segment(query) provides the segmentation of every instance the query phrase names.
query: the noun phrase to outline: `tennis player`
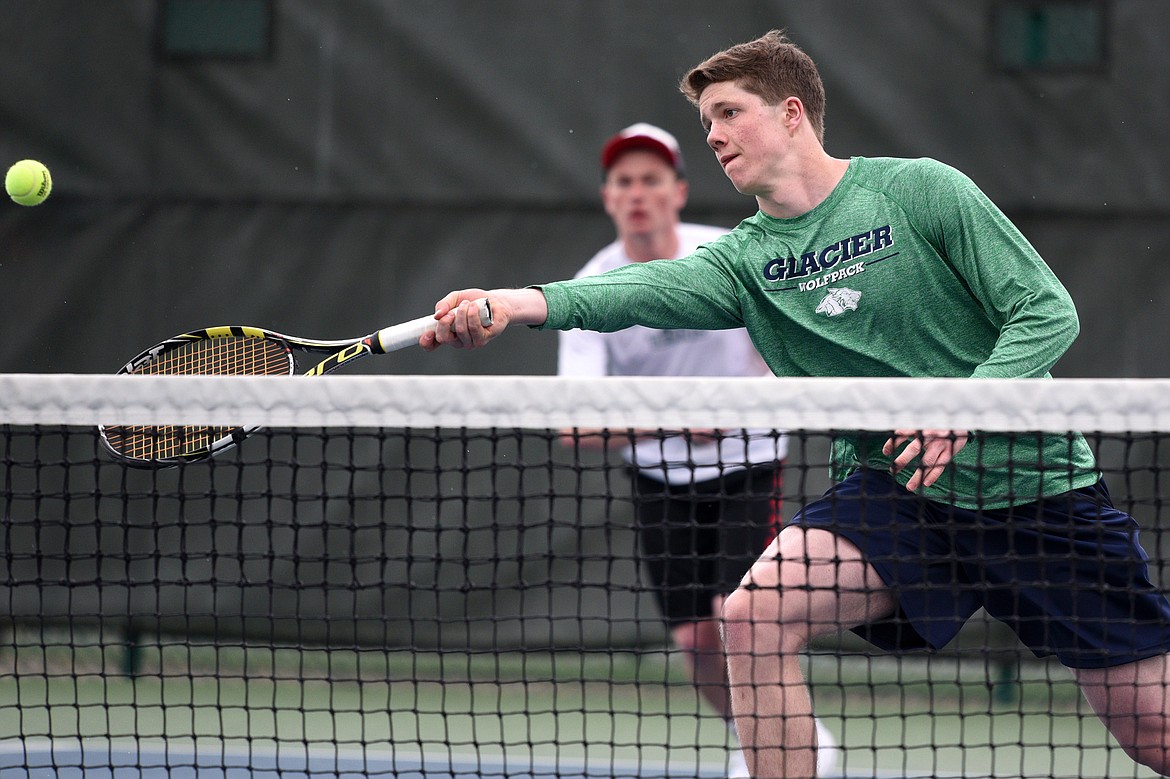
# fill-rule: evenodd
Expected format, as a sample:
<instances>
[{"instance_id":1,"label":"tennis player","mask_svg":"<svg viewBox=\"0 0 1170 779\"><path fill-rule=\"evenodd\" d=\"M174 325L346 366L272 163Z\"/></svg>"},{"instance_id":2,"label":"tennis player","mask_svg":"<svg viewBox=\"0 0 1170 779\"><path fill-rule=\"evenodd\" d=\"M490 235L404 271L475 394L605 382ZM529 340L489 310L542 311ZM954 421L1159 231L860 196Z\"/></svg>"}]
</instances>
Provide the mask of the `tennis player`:
<instances>
[{"instance_id":1,"label":"tennis player","mask_svg":"<svg viewBox=\"0 0 1170 779\"><path fill-rule=\"evenodd\" d=\"M786 437L766 430L720 432L691 430L686 435L647 433L622 450L623 457L630 466L640 551L674 644L686 656L691 677L702 698L727 720L734 736L724 655L718 619L724 597L733 590L777 532L779 502L776 492L787 447ZM576 275L580 279L634 263L685 256L726 233L726 228L680 222L689 195L684 161L677 139L662 128L639 122L608 138L600 153L602 173L601 200L615 228L616 239L594 255ZM762 376L771 374L743 328L715 330L659 330L636 326L610 333L573 329L559 334L558 373L564 376ZM831 733L818 722L818 773L833 771L837 756ZM603 448L609 439L578 429L567 436L568 445ZM732 749L727 772L733 778L749 775L742 749Z\"/></svg>"},{"instance_id":2,"label":"tennis player","mask_svg":"<svg viewBox=\"0 0 1170 779\"><path fill-rule=\"evenodd\" d=\"M436 317L456 327L420 338L420 346L482 346L514 322L552 329L618 330L635 324L661 328L746 328L774 374L791 376L1045 377L1079 332L1078 317L1068 293L1027 240L967 176L933 159L833 158L823 149L824 89L814 62L779 31L715 54L685 75L680 88L698 108L709 146L737 191L755 197L760 211L725 236L680 259L631 265L602 275L526 289L452 292L436 305ZM1152 584L1134 520L1113 506L1089 445L1080 435L1003 436L967 431L897 430L887 439L845 434L833 448L838 482L820 499L802 508L725 602L722 616L734 714L753 777L813 777L816 735L809 694L797 657L811 638L845 626L890 649L942 648L979 606L1008 624L1036 655L1057 657L1072 673L1095 712L1130 757L1163 775L1169 771L1170 605ZM496 317L491 328L481 327L470 301L488 294Z\"/></svg>"}]
</instances>

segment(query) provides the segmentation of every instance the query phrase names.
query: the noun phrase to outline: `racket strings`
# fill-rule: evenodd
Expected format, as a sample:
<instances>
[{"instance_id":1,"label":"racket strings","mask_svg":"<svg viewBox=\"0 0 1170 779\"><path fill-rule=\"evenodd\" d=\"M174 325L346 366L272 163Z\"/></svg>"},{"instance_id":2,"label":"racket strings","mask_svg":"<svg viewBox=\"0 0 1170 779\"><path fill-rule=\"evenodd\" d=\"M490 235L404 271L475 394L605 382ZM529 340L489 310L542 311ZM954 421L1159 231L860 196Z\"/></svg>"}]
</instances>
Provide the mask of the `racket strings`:
<instances>
[{"instance_id":1,"label":"racket strings","mask_svg":"<svg viewBox=\"0 0 1170 779\"><path fill-rule=\"evenodd\" d=\"M294 368L289 348L279 340L234 335L193 341L162 353L152 361L135 369L132 373L140 375L290 375ZM106 426L105 431L107 443L118 453L129 458L146 461L168 459L206 452L218 442L230 438L242 428L235 426L168 425L164 426Z\"/></svg>"},{"instance_id":2,"label":"racket strings","mask_svg":"<svg viewBox=\"0 0 1170 779\"><path fill-rule=\"evenodd\" d=\"M194 341L162 353L154 360L135 370L135 374L190 375L289 375L292 371L288 348L283 342L271 339L237 336L227 336Z\"/></svg>"}]
</instances>

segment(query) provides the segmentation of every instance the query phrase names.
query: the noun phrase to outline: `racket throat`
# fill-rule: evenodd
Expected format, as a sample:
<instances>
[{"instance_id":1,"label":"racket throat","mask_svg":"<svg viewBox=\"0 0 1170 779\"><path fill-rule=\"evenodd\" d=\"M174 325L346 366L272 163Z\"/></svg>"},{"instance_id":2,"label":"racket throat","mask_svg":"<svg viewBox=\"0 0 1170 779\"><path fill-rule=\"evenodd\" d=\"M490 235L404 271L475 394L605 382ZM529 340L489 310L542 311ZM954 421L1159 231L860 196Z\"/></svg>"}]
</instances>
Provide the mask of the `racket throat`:
<instances>
[{"instance_id":1,"label":"racket throat","mask_svg":"<svg viewBox=\"0 0 1170 779\"><path fill-rule=\"evenodd\" d=\"M332 372L351 360L370 354L385 353L375 337L369 336L346 347L330 355L306 372L307 376L324 375Z\"/></svg>"}]
</instances>

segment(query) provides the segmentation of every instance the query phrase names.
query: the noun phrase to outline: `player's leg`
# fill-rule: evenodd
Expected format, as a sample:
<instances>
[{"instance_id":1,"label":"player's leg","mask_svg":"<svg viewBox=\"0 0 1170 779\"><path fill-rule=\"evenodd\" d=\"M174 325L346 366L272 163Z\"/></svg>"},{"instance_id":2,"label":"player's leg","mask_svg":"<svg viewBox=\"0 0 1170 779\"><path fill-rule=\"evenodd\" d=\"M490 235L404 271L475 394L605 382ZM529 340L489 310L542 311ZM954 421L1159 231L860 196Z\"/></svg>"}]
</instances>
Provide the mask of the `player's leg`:
<instances>
[{"instance_id":1,"label":"player's leg","mask_svg":"<svg viewBox=\"0 0 1170 779\"><path fill-rule=\"evenodd\" d=\"M734 716L756 777L813 776L815 724L800 661L802 652L812 637L865 624L864 638L885 649L943 647L980 604L970 591L956 586L946 510L903 489L886 471L861 468L829 489L822 498L801 508L724 604L723 620Z\"/></svg>"},{"instance_id":2,"label":"player's leg","mask_svg":"<svg viewBox=\"0 0 1170 779\"><path fill-rule=\"evenodd\" d=\"M730 718L725 658L717 620L710 617L674 625L670 630L673 645L686 659L691 679L703 699L721 716L726 719Z\"/></svg>"},{"instance_id":3,"label":"player's leg","mask_svg":"<svg viewBox=\"0 0 1170 779\"><path fill-rule=\"evenodd\" d=\"M703 700L726 721L734 743L729 754L728 776L747 777L747 767L737 742L731 716L726 660L718 622L724 596L738 586L741 579L771 539L776 469L770 466L724 473L720 478L669 489L672 496L662 510L665 517L664 535L657 540L648 536L656 532L650 517L644 520L643 548L656 546L668 552L670 571L662 571L654 581L664 583L660 600L670 624L673 644L687 660L691 678Z\"/></svg>"},{"instance_id":4,"label":"player's leg","mask_svg":"<svg viewBox=\"0 0 1170 779\"><path fill-rule=\"evenodd\" d=\"M720 553L708 584L711 589L720 593L713 600L713 614L721 614L726 594L737 589L746 573L775 538L783 523L782 487L783 463L755 468L725 476L719 490L723 498L715 528L718 535L716 546ZM840 750L831 732L817 718L817 774L823 776L835 771L840 760ZM742 749L736 749L732 755L728 774L732 777L750 776ZM726 658L721 650L724 700L730 727L734 733L736 729L731 717Z\"/></svg>"},{"instance_id":5,"label":"player's leg","mask_svg":"<svg viewBox=\"0 0 1170 779\"><path fill-rule=\"evenodd\" d=\"M700 494L704 491L717 493L717 485L708 487L702 484L673 486L638 474L634 479L640 553L671 636L672 643L682 656L700 695L720 716L729 717L725 663L717 618L712 602L718 593L709 586L719 553L715 528L719 520L717 499Z\"/></svg>"},{"instance_id":6,"label":"player's leg","mask_svg":"<svg viewBox=\"0 0 1170 779\"><path fill-rule=\"evenodd\" d=\"M1089 646L1117 663L1105 668L1075 668L1073 672L1082 691L1095 713L1131 758L1165 776L1170 772L1170 604L1149 576L1147 551L1140 545L1138 524L1132 517L1114 507L1103 480L1096 485L1069 493L1069 514L1073 523L1070 533L1080 551L1074 587L1075 600L1063 613L1074 612L1071 621L1078 633L1078 646ZM1084 639L1087 632L1100 642L1097 646ZM1094 544L1090 549L1083 548L1086 537Z\"/></svg>"},{"instance_id":7,"label":"player's leg","mask_svg":"<svg viewBox=\"0 0 1170 779\"><path fill-rule=\"evenodd\" d=\"M671 631L672 642L686 660L691 678L703 700L727 722L734 741L736 733L731 714L726 662L718 619L725 595L734 589L774 536L779 466L771 465L725 473L717 479L685 485L664 486L638 479L640 544ZM729 756L728 774L733 777L748 776L742 751L735 745ZM825 763L835 762L835 744L826 736Z\"/></svg>"},{"instance_id":8,"label":"player's leg","mask_svg":"<svg viewBox=\"0 0 1170 779\"><path fill-rule=\"evenodd\" d=\"M722 695L722 703L714 706L730 722L731 714L726 661L719 620L726 596L738 588L745 575L776 536L781 465L768 465L725 474L722 478L703 485L704 498L697 497L695 519L697 530L695 549L705 562L694 570L696 578L692 585L708 595L707 628L704 632L707 647L716 646L721 689L710 688L712 698Z\"/></svg>"},{"instance_id":9,"label":"player's leg","mask_svg":"<svg viewBox=\"0 0 1170 779\"><path fill-rule=\"evenodd\" d=\"M1083 693L1097 715L1129 756L1136 761L1163 775L1170 774L1170 661L1170 654L1154 657L1110 668L1096 669L1074 669L1074 673Z\"/></svg>"},{"instance_id":10,"label":"player's leg","mask_svg":"<svg viewBox=\"0 0 1170 779\"><path fill-rule=\"evenodd\" d=\"M732 706L740 739L753 777L760 779L816 777L816 728L810 696L800 663L801 653L813 637L890 616L897 606L893 595L854 544L822 528L786 527L745 577L743 585L728 597L723 608L723 630L728 662Z\"/></svg>"},{"instance_id":11,"label":"player's leg","mask_svg":"<svg viewBox=\"0 0 1170 779\"><path fill-rule=\"evenodd\" d=\"M1164 774L1170 771L1170 634L1170 603L1149 577L1148 555L1140 544L1138 522L1113 506L1103 482L1040 501L978 516L985 526L976 535L985 556L980 576L991 585L985 605L990 613L1013 626L1024 644L1040 655L1055 654L1074 674L1089 704L1131 758Z\"/></svg>"},{"instance_id":12,"label":"player's leg","mask_svg":"<svg viewBox=\"0 0 1170 779\"><path fill-rule=\"evenodd\" d=\"M711 617L677 625L670 630L673 646L687 659L690 676L700 696L728 725L731 741L727 763L727 776L731 779L744 779L749 776L747 765L739 745L732 718L727 675L727 668L718 619ZM722 605L723 598L718 597L712 600L713 614L717 614Z\"/></svg>"}]
</instances>

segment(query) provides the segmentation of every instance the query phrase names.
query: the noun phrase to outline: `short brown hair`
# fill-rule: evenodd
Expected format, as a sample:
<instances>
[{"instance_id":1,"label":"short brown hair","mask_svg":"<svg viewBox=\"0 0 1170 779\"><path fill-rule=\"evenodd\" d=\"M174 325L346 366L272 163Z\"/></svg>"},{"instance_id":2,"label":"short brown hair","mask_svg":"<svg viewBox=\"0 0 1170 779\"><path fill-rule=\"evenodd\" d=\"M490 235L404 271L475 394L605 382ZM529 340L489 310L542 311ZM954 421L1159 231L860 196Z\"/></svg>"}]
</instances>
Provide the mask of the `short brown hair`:
<instances>
[{"instance_id":1,"label":"short brown hair","mask_svg":"<svg viewBox=\"0 0 1170 779\"><path fill-rule=\"evenodd\" d=\"M777 105L788 97L794 96L801 100L811 126L823 146L824 136L825 93L823 82L813 59L787 38L784 31L772 30L755 40L733 46L710 57L689 71L680 82L680 89L691 103L697 107L703 91L712 84L735 81L743 89L760 97L769 105Z\"/></svg>"}]
</instances>

